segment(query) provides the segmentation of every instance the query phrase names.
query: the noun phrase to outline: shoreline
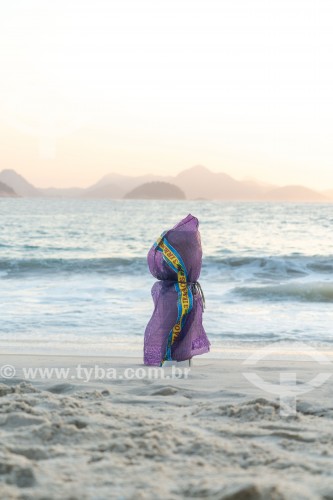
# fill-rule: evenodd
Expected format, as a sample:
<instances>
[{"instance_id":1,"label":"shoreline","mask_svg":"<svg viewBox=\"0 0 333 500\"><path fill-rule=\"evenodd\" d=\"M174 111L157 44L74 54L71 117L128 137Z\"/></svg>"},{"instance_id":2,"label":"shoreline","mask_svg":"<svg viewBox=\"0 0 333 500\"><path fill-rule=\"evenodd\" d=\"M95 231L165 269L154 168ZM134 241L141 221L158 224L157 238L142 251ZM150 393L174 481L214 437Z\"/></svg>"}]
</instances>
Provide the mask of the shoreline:
<instances>
[{"instance_id":1,"label":"shoreline","mask_svg":"<svg viewBox=\"0 0 333 500\"><path fill-rule=\"evenodd\" d=\"M312 341L303 342L295 340L296 341L251 342L232 344L230 342L224 343L220 342L217 347L214 345L210 352L193 357L194 362L199 359L216 360L245 360L250 357L267 350L268 352L265 356L274 361L284 360L305 361L312 357L311 352L321 354L326 357L333 360L333 346L328 344L322 344ZM59 344L45 347L39 340L25 343L18 341L16 346L13 341L8 342L0 341L0 355L17 356L79 357L91 357L128 359L142 359L143 365L143 341L132 346L130 342L91 343L87 342L85 345L78 348L77 344L73 342L73 346L64 348ZM123 346L121 349L119 345Z\"/></svg>"}]
</instances>

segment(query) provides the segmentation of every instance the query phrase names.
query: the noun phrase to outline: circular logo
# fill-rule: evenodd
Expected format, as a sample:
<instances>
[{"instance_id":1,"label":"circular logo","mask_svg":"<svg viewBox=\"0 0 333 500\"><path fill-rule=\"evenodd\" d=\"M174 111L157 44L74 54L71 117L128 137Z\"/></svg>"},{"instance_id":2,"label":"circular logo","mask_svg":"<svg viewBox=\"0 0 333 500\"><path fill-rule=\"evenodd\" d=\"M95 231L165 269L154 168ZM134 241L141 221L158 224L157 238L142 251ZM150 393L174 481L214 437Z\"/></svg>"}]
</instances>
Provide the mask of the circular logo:
<instances>
[{"instance_id":1,"label":"circular logo","mask_svg":"<svg viewBox=\"0 0 333 500\"><path fill-rule=\"evenodd\" d=\"M2 365L0 368L0 377L7 379L13 378L15 376L16 372L14 366L7 364L9 365Z\"/></svg>"}]
</instances>

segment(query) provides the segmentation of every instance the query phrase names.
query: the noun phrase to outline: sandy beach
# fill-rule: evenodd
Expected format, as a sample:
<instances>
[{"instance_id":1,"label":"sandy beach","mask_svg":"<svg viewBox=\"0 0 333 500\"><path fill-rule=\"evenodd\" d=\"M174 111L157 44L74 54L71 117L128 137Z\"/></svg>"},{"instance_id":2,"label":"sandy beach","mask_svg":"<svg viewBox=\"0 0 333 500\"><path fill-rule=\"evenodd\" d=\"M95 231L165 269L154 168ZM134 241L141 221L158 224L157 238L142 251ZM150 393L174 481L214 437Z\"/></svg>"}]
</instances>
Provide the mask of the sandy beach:
<instances>
[{"instance_id":1,"label":"sandy beach","mask_svg":"<svg viewBox=\"0 0 333 500\"><path fill-rule=\"evenodd\" d=\"M72 0L68 1L14 0L0 3L0 500L333 500L333 96L333 0L253 1Z\"/></svg>"},{"instance_id":2,"label":"sandy beach","mask_svg":"<svg viewBox=\"0 0 333 500\"><path fill-rule=\"evenodd\" d=\"M7 355L1 361L3 370L0 388L0 435L0 479L1 499L170 499L189 498L230 499L333 499L332 447L333 443L333 425L332 385L329 379L319 387L296 397L296 411L282 416L279 396L267 393L249 381L244 374L251 370L240 360L220 360L202 357L194 360L190 371L181 366L178 373L171 367L159 369L159 377L145 376L142 360L137 358L99 358ZM269 383L276 384L282 373L297 372L297 384L309 383L320 371L330 373L332 367L319 367L314 361L263 361L255 366L255 373ZM26 368L38 368L28 381ZM65 370L62 374L54 372L56 368Z\"/></svg>"}]
</instances>

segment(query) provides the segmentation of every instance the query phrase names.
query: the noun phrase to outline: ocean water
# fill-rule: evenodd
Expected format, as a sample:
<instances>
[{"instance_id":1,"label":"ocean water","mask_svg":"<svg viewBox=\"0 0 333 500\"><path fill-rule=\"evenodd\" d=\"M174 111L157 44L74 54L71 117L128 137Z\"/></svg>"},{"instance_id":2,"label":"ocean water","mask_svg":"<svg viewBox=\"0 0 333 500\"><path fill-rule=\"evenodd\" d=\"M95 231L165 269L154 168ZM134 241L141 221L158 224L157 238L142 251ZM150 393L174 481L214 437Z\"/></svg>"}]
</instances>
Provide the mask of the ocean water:
<instances>
[{"instance_id":1,"label":"ocean water","mask_svg":"<svg viewBox=\"0 0 333 500\"><path fill-rule=\"evenodd\" d=\"M220 355L255 345L261 346L276 341L300 341L316 346L333 347L333 206L329 204L280 204L167 201L56 200L46 199L0 199L0 345L2 352L119 354L142 355L144 329L153 309L150 291L154 281L147 268L146 254L156 237L189 213L199 218L204 257L200 281L206 297L204 325L211 343L211 355Z\"/></svg>"}]
</instances>

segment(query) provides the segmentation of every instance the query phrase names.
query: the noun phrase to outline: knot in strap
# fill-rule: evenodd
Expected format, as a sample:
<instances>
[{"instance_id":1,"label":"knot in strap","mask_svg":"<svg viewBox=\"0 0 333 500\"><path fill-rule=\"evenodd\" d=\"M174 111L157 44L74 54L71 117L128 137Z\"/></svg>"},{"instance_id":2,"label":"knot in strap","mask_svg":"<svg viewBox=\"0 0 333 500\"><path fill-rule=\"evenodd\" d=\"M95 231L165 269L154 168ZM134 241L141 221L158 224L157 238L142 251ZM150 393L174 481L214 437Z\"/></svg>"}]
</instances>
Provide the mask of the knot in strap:
<instances>
[{"instance_id":1,"label":"knot in strap","mask_svg":"<svg viewBox=\"0 0 333 500\"><path fill-rule=\"evenodd\" d=\"M206 306L205 302L205 298L204 293L200 284L198 281L194 281L196 282L186 282L193 287L194 292L199 294L202 300L203 308L204 310Z\"/></svg>"}]
</instances>

